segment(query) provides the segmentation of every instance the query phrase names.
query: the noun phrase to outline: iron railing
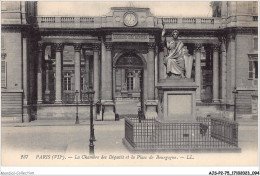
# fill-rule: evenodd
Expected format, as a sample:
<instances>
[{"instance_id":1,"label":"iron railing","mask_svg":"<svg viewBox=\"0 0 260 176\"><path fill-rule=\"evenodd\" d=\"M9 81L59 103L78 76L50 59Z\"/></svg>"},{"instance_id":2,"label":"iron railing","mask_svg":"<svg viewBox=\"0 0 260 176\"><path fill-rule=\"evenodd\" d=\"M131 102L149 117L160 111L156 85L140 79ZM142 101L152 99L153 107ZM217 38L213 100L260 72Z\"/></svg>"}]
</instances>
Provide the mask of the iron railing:
<instances>
[{"instance_id":1,"label":"iron railing","mask_svg":"<svg viewBox=\"0 0 260 176\"><path fill-rule=\"evenodd\" d=\"M64 104L74 104L76 102L75 93L73 92L71 93L63 93L63 100L62 100ZM80 97L78 97L78 103L81 104L88 104L90 103L88 99L88 96L86 92L81 92Z\"/></svg>"},{"instance_id":2,"label":"iron railing","mask_svg":"<svg viewBox=\"0 0 260 176\"><path fill-rule=\"evenodd\" d=\"M223 119L217 118L208 118L198 117L196 122L161 122L157 120L153 119L147 120L141 120L137 118L125 118L125 138L132 147L136 149L209 149L238 148L238 124L235 122Z\"/></svg>"}]
</instances>

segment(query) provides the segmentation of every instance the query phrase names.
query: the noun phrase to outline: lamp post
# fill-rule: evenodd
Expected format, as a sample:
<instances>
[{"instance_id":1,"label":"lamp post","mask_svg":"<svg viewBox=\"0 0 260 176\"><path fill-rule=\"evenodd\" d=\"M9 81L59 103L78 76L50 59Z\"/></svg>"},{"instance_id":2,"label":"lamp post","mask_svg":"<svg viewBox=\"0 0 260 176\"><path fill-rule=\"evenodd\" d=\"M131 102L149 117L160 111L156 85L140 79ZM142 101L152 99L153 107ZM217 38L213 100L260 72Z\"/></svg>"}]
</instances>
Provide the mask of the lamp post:
<instances>
[{"instance_id":1,"label":"lamp post","mask_svg":"<svg viewBox=\"0 0 260 176\"><path fill-rule=\"evenodd\" d=\"M236 121L237 115L236 108L237 110L236 104L237 94L238 92L236 88L235 89L235 90L231 92L234 93L234 121Z\"/></svg>"},{"instance_id":2,"label":"lamp post","mask_svg":"<svg viewBox=\"0 0 260 176\"><path fill-rule=\"evenodd\" d=\"M77 90L75 91L76 101L76 120L75 124L79 124L78 111L78 99L79 91Z\"/></svg>"},{"instance_id":3,"label":"lamp post","mask_svg":"<svg viewBox=\"0 0 260 176\"><path fill-rule=\"evenodd\" d=\"M89 142L90 140L89 149L89 153L90 155L94 155L94 143L95 139L94 135L94 131L93 116L93 99L95 91L94 92L91 85L88 91L87 90L88 99L90 103L90 137Z\"/></svg>"}]
</instances>

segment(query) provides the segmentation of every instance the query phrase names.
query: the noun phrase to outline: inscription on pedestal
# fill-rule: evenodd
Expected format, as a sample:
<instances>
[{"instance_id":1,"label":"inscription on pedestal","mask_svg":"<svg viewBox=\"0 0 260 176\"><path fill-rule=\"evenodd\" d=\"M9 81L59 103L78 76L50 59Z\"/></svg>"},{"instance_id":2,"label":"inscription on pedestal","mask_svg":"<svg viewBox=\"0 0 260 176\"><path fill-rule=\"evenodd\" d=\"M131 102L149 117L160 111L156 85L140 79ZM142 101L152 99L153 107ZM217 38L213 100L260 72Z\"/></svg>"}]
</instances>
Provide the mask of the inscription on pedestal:
<instances>
[{"instance_id":1,"label":"inscription on pedestal","mask_svg":"<svg viewBox=\"0 0 260 176\"><path fill-rule=\"evenodd\" d=\"M149 40L149 35L147 34L139 34L123 33L115 33L113 34L112 35L112 42L148 42Z\"/></svg>"}]
</instances>

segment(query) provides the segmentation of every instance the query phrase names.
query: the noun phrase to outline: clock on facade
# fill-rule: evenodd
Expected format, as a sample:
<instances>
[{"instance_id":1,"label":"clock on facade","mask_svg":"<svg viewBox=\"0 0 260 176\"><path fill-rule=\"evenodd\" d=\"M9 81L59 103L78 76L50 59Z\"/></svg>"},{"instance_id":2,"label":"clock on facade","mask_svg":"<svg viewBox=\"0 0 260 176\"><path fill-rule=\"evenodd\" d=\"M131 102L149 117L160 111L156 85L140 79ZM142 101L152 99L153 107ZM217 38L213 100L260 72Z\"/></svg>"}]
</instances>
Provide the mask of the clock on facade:
<instances>
[{"instance_id":1,"label":"clock on facade","mask_svg":"<svg viewBox=\"0 0 260 176\"><path fill-rule=\"evenodd\" d=\"M126 12L124 15L124 24L127 26L135 26L137 23L137 15L133 12Z\"/></svg>"}]
</instances>

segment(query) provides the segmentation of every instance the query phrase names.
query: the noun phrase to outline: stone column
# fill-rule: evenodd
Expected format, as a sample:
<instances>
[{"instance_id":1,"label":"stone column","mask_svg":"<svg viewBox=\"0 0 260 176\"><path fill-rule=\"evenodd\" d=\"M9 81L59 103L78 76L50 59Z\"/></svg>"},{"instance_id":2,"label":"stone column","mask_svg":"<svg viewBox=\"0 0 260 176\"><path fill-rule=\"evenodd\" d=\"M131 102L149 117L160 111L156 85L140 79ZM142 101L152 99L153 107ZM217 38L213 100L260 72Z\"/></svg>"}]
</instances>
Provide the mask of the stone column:
<instances>
[{"instance_id":1,"label":"stone column","mask_svg":"<svg viewBox=\"0 0 260 176\"><path fill-rule=\"evenodd\" d=\"M135 85L134 89L136 90L140 90L140 71L139 71L137 72L136 72L134 76L135 84Z\"/></svg>"},{"instance_id":2,"label":"stone column","mask_svg":"<svg viewBox=\"0 0 260 176\"><path fill-rule=\"evenodd\" d=\"M235 34L231 34L230 37L230 52L231 58L230 56L231 68L231 91L229 92L230 94L231 100L230 98L230 103L233 104L234 104L234 97L232 92L235 90L236 84L236 59L235 61L236 57L236 53L235 48L236 50L235 41Z\"/></svg>"},{"instance_id":3,"label":"stone column","mask_svg":"<svg viewBox=\"0 0 260 176\"><path fill-rule=\"evenodd\" d=\"M147 96L146 107L146 111L145 115L146 119L157 118L157 111L156 113L157 102L155 99L155 61L154 48L155 50L155 43L153 42L149 42L148 45L147 64L147 80L145 80L143 81L147 81L147 87L149 88L143 91L148 91Z\"/></svg>"},{"instance_id":4,"label":"stone column","mask_svg":"<svg viewBox=\"0 0 260 176\"><path fill-rule=\"evenodd\" d=\"M24 93L23 102L23 117L22 122L29 122L31 118L30 107L29 103L29 86L30 88L29 81L31 79L27 78L29 77L28 72L28 68L29 64L28 60L27 45L28 40L27 38L23 38L23 44L22 42L23 52L23 89Z\"/></svg>"},{"instance_id":5,"label":"stone column","mask_svg":"<svg viewBox=\"0 0 260 176\"><path fill-rule=\"evenodd\" d=\"M155 90L154 96L156 96L153 98L158 99L158 89L156 87L158 83L159 74L158 71L158 64L159 66L158 62L159 64L158 57L159 57L158 54L158 47L155 47L155 49L156 49L154 54L155 54L154 70L154 76L155 74L154 78Z\"/></svg>"},{"instance_id":6,"label":"stone column","mask_svg":"<svg viewBox=\"0 0 260 176\"><path fill-rule=\"evenodd\" d=\"M154 100L154 92L155 82L154 84L155 78L155 68L154 70L155 58L154 53L155 43L151 42L149 43L148 44L148 53L147 58L148 56L147 65L148 80L148 85L149 89L147 90L148 92L148 100Z\"/></svg>"},{"instance_id":7,"label":"stone column","mask_svg":"<svg viewBox=\"0 0 260 176\"><path fill-rule=\"evenodd\" d=\"M24 98L24 105L27 105L28 103L28 87L29 89L28 82L28 63L27 48L27 38L23 38L23 82Z\"/></svg>"},{"instance_id":8,"label":"stone column","mask_svg":"<svg viewBox=\"0 0 260 176\"><path fill-rule=\"evenodd\" d=\"M196 43L195 46L195 80L197 87L198 85L196 92L196 100L197 102L201 102L201 50L202 44L198 43Z\"/></svg>"},{"instance_id":9,"label":"stone column","mask_svg":"<svg viewBox=\"0 0 260 176\"><path fill-rule=\"evenodd\" d=\"M102 96L102 98L108 100L112 100L112 61L111 54L112 46L112 42L106 42L105 44L106 50L106 54L105 58L106 56L105 67L106 67L105 72L106 70L105 75L105 82L106 84L104 86L105 91L103 92L104 96Z\"/></svg>"},{"instance_id":10,"label":"stone column","mask_svg":"<svg viewBox=\"0 0 260 176\"><path fill-rule=\"evenodd\" d=\"M40 41L38 44L38 57L37 72L37 104L41 104L43 102L42 97L42 61L43 53L42 55L43 51L43 45Z\"/></svg>"},{"instance_id":11,"label":"stone column","mask_svg":"<svg viewBox=\"0 0 260 176\"><path fill-rule=\"evenodd\" d=\"M121 80L122 88L121 88L122 90L125 83L125 69L123 67L121 70Z\"/></svg>"},{"instance_id":12,"label":"stone column","mask_svg":"<svg viewBox=\"0 0 260 176\"><path fill-rule=\"evenodd\" d=\"M89 55L88 56L86 52L85 54L85 58L84 56L85 60L85 84L84 84L88 90L90 84L89 77L90 79L89 72L89 58L90 60Z\"/></svg>"},{"instance_id":13,"label":"stone column","mask_svg":"<svg viewBox=\"0 0 260 176\"><path fill-rule=\"evenodd\" d=\"M94 53L93 63L94 65L94 87L93 87L95 92L94 97L94 101L96 102L98 101L100 96L99 95L99 78L100 80L99 71L100 68L99 63L99 56L100 44L93 44L92 48Z\"/></svg>"},{"instance_id":14,"label":"stone column","mask_svg":"<svg viewBox=\"0 0 260 176\"><path fill-rule=\"evenodd\" d=\"M75 58L75 76L74 74L75 80L75 91L78 90L79 92L78 98L79 97L81 97L81 87L80 83L81 77L81 72L80 68L81 64L80 60L81 56L81 45L80 43L76 43L74 44Z\"/></svg>"},{"instance_id":15,"label":"stone column","mask_svg":"<svg viewBox=\"0 0 260 176\"><path fill-rule=\"evenodd\" d=\"M213 102L219 102L219 46L220 45L217 44L213 45Z\"/></svg>"},{"instance_id":16,"label":"stone column","mask_svg":"<svg viewBox=\"0 0 260 176\"><path fill-rule=\"evenodd\" d=\"M61 43L56 43L55 42L54 47L56 51L56 57L55 72L55 76L56 80L55 85L55 103L57 104L62 103L62 56L63 44Z\"/></svg>"},{"instance_id":17,"label":"stone column","mask_svg":"<svg viewBox=\"0 0 260 176\"><path fill-rule=\"evenodd\" d=\"M104 55L102 51L102 102L101 100L103 107L104 105L104 110L103 119L106 120L115 120L114 105L112 94L112 86L113 82L112 77L112 58L111 54L112 46L112 42L105 42L105 47L106 51L104 53L106 54Z\"/></svg>"},{"instance_id":18,"label":"stone column","mask_svg":"<svg viewBox=\"0 0 260 176\"><path fill-rule=\"evenodd\" d=\"M49 83L49 79L51 67L52 61L50 60L45 60L45 64L46 76L46 81L45 96L45 101L49 102L50 100L50 94Z\"/></svg>"},{"instance_id":19,"label":"stone column","mask_svg":"<svg viewBox=\"0 0 260 176\"><path fill-rule=\"evenodd\" d=\"M164 52L163 43L160 43L158 50L159 52L159 81L163 79L166 79L167 78L166 71L166 65L165 67L163 59L164 57Z\"/></svg>"},{"instance_id":20,"label":"stone column","mask_svg":"<svg viewBox=\"0 0 260 176\"><path fill-rule=\"evenodd\" d=\"M222 103L226 103L226 92L227 82L226 84L227 78L226 80L227 72L227 65L226 48L226 41L224 37L222 38L221 49L221 53L222 51L221 58L221 81L222 79L221 84L222 82L221 89L221 101Z\"/></svg>"}]
</instances>

